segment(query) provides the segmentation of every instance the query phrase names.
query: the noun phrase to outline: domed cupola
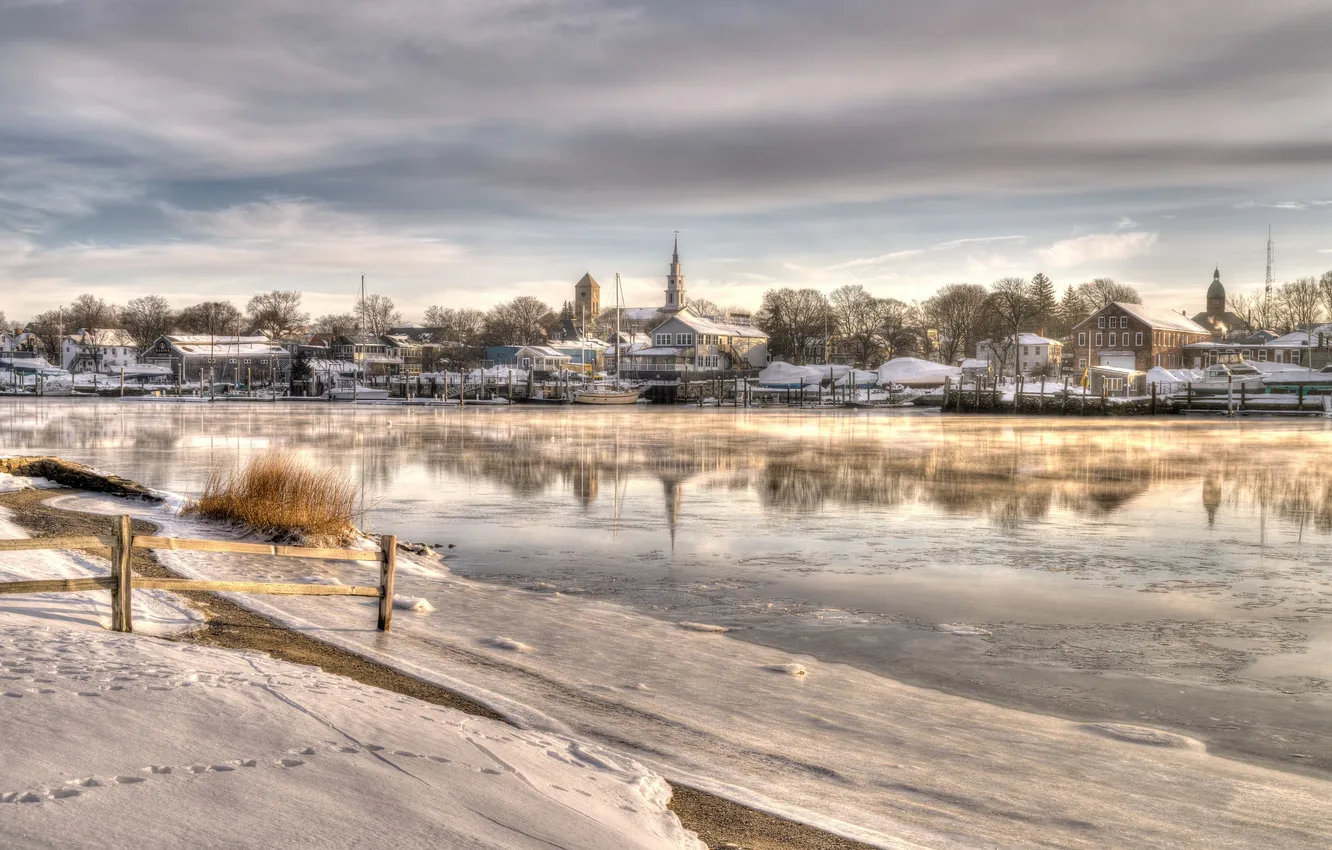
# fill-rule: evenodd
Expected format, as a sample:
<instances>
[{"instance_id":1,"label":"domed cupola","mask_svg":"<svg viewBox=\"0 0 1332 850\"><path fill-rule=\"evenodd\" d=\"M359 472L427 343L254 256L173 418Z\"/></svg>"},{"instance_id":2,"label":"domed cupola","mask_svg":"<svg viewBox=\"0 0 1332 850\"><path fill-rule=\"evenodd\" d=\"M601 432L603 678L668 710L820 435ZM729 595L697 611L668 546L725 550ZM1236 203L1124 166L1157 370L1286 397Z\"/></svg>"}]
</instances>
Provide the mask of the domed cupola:
<instances>
[{"instance_id":1,"label":"domed cupola","mask_svg":"<svg viewBox=\"0 0 1332 850\"><path fill-rule=\"evenodd\" d=\"M1213 280L1207 291L1207 314L1220 314L1226 312L1226 295L1225 290L1221 282L1218 267L1214 273Z\"/></svg>"}]
</instances>

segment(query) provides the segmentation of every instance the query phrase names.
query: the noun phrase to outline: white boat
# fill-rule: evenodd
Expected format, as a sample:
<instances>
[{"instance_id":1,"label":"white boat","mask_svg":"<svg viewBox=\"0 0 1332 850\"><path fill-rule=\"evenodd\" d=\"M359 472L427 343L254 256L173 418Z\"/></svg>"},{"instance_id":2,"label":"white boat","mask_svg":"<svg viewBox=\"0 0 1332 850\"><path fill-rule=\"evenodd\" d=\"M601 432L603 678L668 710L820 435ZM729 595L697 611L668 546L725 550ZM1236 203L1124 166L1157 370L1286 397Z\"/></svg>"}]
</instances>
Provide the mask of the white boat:
<instances>
[{"instance_id":1,"label":"white boat","mask_svg":"<svg viewBox=\"0 0 1332 850\"><path fill-rule=\"evenodd\" d=\"M336 401L366 401L385 400L389 398L389 391L385 388L368 387L362 384L356 383L348 379L339 379L336 385L325 393L325 398Z\"/></svg>"},{"instance_id":2,"label":"white boat","mask_svg":"<svg viewBox=\"0 0 1332 850\"><path fill-rule=\"evenodd\" d=\"M1264 375L1260 370L1244 361L1237 361L1228 363L1218 363L1204 369L1202 379L1192 382L1192 392L1202 394L1237 392L1241 390L1250 391L1261 391L1265 388Z\"/></svg>"},{"instance_id":3,"label":"white boat","mask_svg":"<svg viewBox=\"0 0 1332 850\"><path fill-rule=\"evenodd\" d=\"M641 389L624 385L619 380L619 362L617 357L615 378L610 382L594 384L574 392L573 403L596 405L633 405L640 401ZM621 282L618 272L616 278L616 339L620 339L620 328Z\"/></svg>"}]
</instances>

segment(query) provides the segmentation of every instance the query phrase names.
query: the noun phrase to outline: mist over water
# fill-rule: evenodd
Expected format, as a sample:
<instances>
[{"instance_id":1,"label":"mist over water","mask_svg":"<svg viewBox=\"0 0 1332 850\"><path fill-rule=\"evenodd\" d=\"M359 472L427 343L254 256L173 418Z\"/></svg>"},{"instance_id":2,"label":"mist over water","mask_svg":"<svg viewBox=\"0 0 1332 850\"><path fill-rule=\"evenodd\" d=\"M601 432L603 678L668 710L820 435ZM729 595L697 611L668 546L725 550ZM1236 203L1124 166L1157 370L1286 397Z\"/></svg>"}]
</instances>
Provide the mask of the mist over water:
<instances>
[{"instance_id":1,"label":"mist over water","mask_svg":"<svg viewBox=\"0 0 1332 850\"><path fill-rule=\"evenodd\" d=\"M611 599L665 619L726 624L730 635L977 697L1061 714L1128 718L1182 728L1238 751L1278 759L1298 752L1301 766L1332 766L1332 749L1318 729L1332 701L1332 427L1321 421L1189 419L1136 420L947 417L920 413L646 408L623 410L356 408L326 404L176 404L6 400L0 408L3 452L59 454L168 490L196 493L210 472L271 448L295 449L317 466L340 466L366 489L365 527L415 541L454 544L448 562L455 572L482 580Z\"/></svg>"}]
</instances>

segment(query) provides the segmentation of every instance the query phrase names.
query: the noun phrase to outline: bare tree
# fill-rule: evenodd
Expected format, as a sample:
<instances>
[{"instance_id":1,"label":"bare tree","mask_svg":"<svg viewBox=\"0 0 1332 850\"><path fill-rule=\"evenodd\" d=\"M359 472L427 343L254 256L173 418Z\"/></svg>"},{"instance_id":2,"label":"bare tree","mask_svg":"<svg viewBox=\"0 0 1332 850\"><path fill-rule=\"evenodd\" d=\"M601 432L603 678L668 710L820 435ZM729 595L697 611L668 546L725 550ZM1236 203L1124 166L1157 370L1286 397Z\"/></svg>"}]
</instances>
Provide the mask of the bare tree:
<instances>
[{"instance_id":1,"label":"bare tree","mask_svg":"<svg viewBox=\"0 0 1332 850\"><path fill-rule=\"evenodd\" d=\"M287 291L276 290L256 295L249 301L246 312L250 323L272 341L277 341L287 336L307 322L309 317L300 308L302 294L298 291Z\"/></svg>"},{"instance_id":2,"label":"bare tree","mask_svg":"<svg viewBox=\"0 0 1332 850\"><path fill-rule=\"evenodd\" d=\"M387 333L389 329L402 323L403 319L402 314L395 309L394 303L389 297L376 293L367 296L358 303L356 309L356 314L362 330L377 336Z\"/></svg>"},{"instance_id":3,"label":"bare tree","mask_svg":"<svg viewBox=\"0 0 1332 850\"><path fill-rule=\"evenodd\" d=\"M155 341L170 330L174 315L169 303L165 298L155 295L150 295L130 300L121 312L122 323L141 351L146 350Z\"/></svg>"},{"instance_id":4,"label":"bare tree","mask_svg":"<svg viewBox=\"0 0 1332 850\"><path fill-rule=\"evenodd\" d=\"M876 299L877 324L878 323L877 335L884 359L889 360L897 357L910 355L917 350L921 337L918 325L920 321L918 308L893 298Z\"/></svg>"},{"instance_id":5,"label":"bare tree","mask_svg":"<svg viewBox=\"0 0 1332 850\"><path fill-rule=\"evenodd\" d=\"M1321 276L1319 282L1319 287L1325 312L1331 320L1332 318L1332 271L1326 271Z\"/></svg>"},{"instance_id":6,"label":"bare tree","mask_svg":"<svg viewBox=\"0 0 1332 850\"><path fill-rule=\"evenodd\" d=\"M1011 355L1014 362L1014 372L1017 372L1016 349L1020 342L1020 334L1040 309L1033 295L1032 285L1022 278L1008 277L997 280L991 287L986 308L988 323L991 330L990 347L998 355L999 363L995 365L997 378L1002 378Z\"/></svg>"},{"instance_id":7,"label":"bare tree","mask_svg":"<svg viewBox=\"0 0 1332 850\"><path fill-rule=\"evenodd\" d=\"M340 314L328 314L318 317L311 326L311 331L322 336L327 340L353 332L357 326L357 317L351 313L342 313Z\"/></svg>"},{"instance_id":8,"label":"bare tree","mask_svg":"<svg viewBox=\"0 0 1332 850\"><path fill-rule=\"evenodd\" d=\"M86 293L78 296L65 311L65 325L68 330L114 328L118 326L118 310L106 301L94 295Z\"/></svg>"},{"instance_id":9,"label":"bare tree","mask_svg":"<svg viewBox=\"0 0 1332 850\"><path fill-rule=\"evenodd\" d=\"M59 363L61 346L65 327L65 319L63 308L43 312L33 317L24 328L34 339L28 344L32 350L40 350L49 362Z\"/></svg>"},{"instance_id":10,"label":"bare tree","mask_svg":"<svg viewBox=\"0 0 1332 850\"><path fill-rule=\"evenodd\" d=\"M446 358L457 365L471 365L480 361L484 350L486 329L486 314L480 310L469 308L448 308L433 306L426 311L425 318L427 326L438 329L435 341L440 344Z\"/></svg>"},{"instance_id":11,"label":"bare tree","mask_svg":"<svg viewBox=\"0 0 1332 850\"><path fill-rule=\"evenodd\" d=\"M239 335L243 315L230 301L208 301L182 309L175 317L175 325L182 332L192 334L228 335Z\"/></svg>"},{"instance_id":12,"label":"bare tree","mask_svg":"<svg viewBox=\"0 0 1332 850\"><path fill-rule=\"evenodd\" d=\"M1098 278L1079 285L1078 291L1086 305L1088 315L1099 310L1112 302L1142 304L1142 299L1137 290L1132 285L1118 283L1111 278Z\"/></svg>"},{"instance_id":13,"label":"bare tree","mask_svg":"<svg viewBox=\"0 0 1332 850\"><path fill-rule=\"evenodd\" d=\"M941 362L951 363L974 353L975 346L985 315L988 293L985 287L977 284L958 283L946 285L924 303L922 312L927 325L937 332L937 354Z\"/></svg>"},{"instance_id":14,"label":"bare tree","mask_svg":"<svg viewBox=\"0 0 1332 850\"><path fill-rule=\"evenodd\" d=\"M880 340L880 306L877 299L871 295L861 285L849 284L834 291L829 298L829 305L837 334L852 354L856 365L866 368L879 358L882 347Z\"/></svg>"},{"instance_id":15,"label":"bare tree","mask_svg":"<svg viewBox=\"0 0 1332 850\"><path fill-rule=\"evenodd\" d=\"M812 344L825 335L831 324L831 316L827 298L819 290L809 289L796 290L786 288L764 292L761 309L755 316L755 325L769 335L769 349L776 356L783 356L798 364L806 362Z\"/></svg>"},{"instance_id":16,"label":"bare tree","mask_svg":"<svg viewBox=\"0 0 1332 850\"><path fill-rule=\"evenodd\" d=\"M701 298L690 298L688 302L688 307L691 312L698 316L715 321L725 321L726 311L720 306L709 300Z\"/></svg>"},{"instance_id":17,"label":"bare tree","mask_svg":"<svg viewBox=\"0 0 1332 850\"><path fill-rule=\"evenodd\" d=\"M497 305L486 314L484 335L487 342L494 345L515 344L526 345L544 343L549 337L553 328L558 325L558 315L545 303L531 296L519 296L508 302Z\"/></svg>"},{"instance_id":18,"label":"bare tree","mask_svg":"<svg viewBox=\"0 0 1332 850\"><path fill-rule=\"evenodd\" d=\"M1275 295L1277 317L1285 333L1301 329L1308 329L1319 322L1323 312L1322 297L1318 280L1312 277L1304 277L1282 285Z\"/></svg>"}]
</instances>

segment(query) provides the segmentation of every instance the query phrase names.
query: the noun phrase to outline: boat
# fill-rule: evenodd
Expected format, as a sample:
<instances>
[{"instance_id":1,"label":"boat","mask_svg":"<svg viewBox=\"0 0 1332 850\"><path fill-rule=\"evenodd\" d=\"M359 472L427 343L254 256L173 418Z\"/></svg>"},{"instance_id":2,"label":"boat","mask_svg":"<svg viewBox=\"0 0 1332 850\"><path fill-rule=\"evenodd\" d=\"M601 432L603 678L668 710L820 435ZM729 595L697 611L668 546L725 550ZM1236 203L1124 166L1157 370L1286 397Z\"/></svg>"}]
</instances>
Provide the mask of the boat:
<instances>
[{"instance_id":1,"label":"boat","mask_svg":"<svg viewBox=\"0 0 1332 850\"><path fill-rule=\"evenodd\" d=\"M347 378L339 378L335 386L326 391L325 397L332 401L370 401L385 400L389 398L389 391L385 388L379 388L369 387Z\"/></svg>"},{"instance_id":2,"label":"boat","mask_svg":"<svg viewBox=\"0 0 1332 850\"><path fill-rule=\"evenodd\" d=\"M620 363L617 352L615 374L611 381L592 384L574 392L573 402L578 404L599 405L632 405L639 402L642 392L640 388L626 385L619 380ZM616 339L620 339L621 291L620 275L616 273Z\"/></svg>"},{"instance_id":3,"label":"boat","mask_svg":"<svg viewBox=\"0 0 1332 850\"><path fill-rule=\"evenodd\" d=\"M1192 382L1191 387L1192 392L1198 394L1223 394L1233 391L1263 391L1266 387L1263 372L1243 360L1239 360L1232 362L1215 364L1204 368L1202 379Z\"/></svg>"}]
</instances>

